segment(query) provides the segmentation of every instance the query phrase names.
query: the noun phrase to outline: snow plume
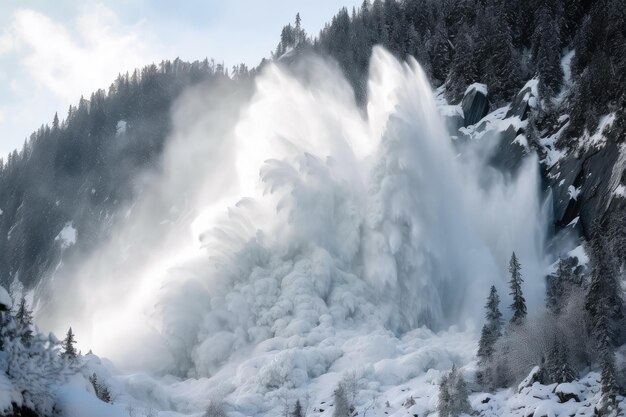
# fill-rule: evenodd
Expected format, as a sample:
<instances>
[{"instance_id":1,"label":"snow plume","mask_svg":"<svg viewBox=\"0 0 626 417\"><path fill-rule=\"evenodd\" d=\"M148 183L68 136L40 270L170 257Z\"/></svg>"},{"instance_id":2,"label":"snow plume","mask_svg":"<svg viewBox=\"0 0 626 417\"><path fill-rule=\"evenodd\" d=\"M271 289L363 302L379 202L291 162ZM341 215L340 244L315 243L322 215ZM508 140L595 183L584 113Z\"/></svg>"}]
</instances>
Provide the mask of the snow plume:
<instances>
[{"instance_id":1,"label":"snow plume","mask_svg":"<svg viewBox=\"0 0 626 417\"><path fill-rule=\"evenodd\" d=\"M81 301L65 319L83 311L84 324L74 328L79 336L90 329L92 348L124 365L151 366L191 376L236 375L232 385L242 387L252 379L266 389L300 386L309 379L322 375L343 355L342 342L368 331L396 337L424 325L436 331L455 324L472 326L480 322L484 300L491 284L498 286L505 304L508 260L514 249L523 263L526 294L531 307L542 302L544 221L539 186L538 162L534 155L526 159L517 179L506 179L486 163L488 140L453 144L440 118L426 77L414 59L402 64L381 48L373 49L366 114L356 105L351 88L335 66L313 57L287 68L269 63L257 79L254 94L240 114L236 109L237 100L207 101L195 92L182 100L174 114L177 129L166 156L164 174L149 184L126 223L115 232L109 245L86 260L77 271L80 287L68 292ZM168 220L158 219L165 207L174 207ZM268 352L282 351L267 361ZM138 357L151 363L139 364Z\"/></svg>"}]
</instances>

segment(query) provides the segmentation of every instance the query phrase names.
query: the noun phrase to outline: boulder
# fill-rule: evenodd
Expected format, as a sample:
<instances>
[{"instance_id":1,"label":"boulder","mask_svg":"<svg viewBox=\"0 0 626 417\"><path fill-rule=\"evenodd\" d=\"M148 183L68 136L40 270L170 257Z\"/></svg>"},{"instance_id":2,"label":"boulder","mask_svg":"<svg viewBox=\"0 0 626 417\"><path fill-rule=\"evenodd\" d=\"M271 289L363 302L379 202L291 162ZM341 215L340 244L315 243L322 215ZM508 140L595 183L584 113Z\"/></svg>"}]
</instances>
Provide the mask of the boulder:
<instances>
[{"instance_id":1,"label":"boulder","mask_svg":"<svg viewBox=\"0 0 626 417\"><path fill-rule=\"evenodd\" d=\"M532 106L532 101L535 100L534 91L533 86L527 84L514 98L510 105L505 117L506 118L517 116L521 120L525 120L528 116L529 111Z\"/></svg>"},{"instance_id":2,"label":"boulder","mask_svg":"<svg viewBox=\"0 0 626 417\"><path fill-rule=\"evenodd\" d=\"M524 158L528 151L524 143L525 139L521 131L518 131L512 124L504 132L500 132L496 138L498 142L490 159L490 164L502 172L514 176L517 172Z\"/></svg>"},{"instance_id":3,"label":"boulder","mask_svg":"<svg viewBox=\"0 0 626 417\"><path fill-rule=\"evenodd\" d=\"M580 388L576 385L572 383L561 383L555 387L554 391L558 398L559 398L559 402L564 403L573 400L576 402L580 402L581 392Z\"/></svg>"},{"instance_id":4,"label":"boulder","mask_svg":"<svg viewBox=\"0 0 626 417\"><path fill-rule=\"evenodd\" d=\"M488 114L489 106L487 95L487 87L483 84L475 83L468 87L461 102L461 107L463 111L464 119L464 126L466 127L475 124Z\"/></svg>"}]
</instances>

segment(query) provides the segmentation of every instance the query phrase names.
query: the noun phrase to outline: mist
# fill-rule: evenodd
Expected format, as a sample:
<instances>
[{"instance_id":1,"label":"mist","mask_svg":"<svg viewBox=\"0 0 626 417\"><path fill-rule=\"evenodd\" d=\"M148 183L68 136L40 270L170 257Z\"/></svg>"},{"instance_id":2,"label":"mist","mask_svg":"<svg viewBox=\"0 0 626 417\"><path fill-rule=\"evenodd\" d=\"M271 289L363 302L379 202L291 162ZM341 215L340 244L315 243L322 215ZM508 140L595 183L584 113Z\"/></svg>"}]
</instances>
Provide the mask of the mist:
<instances>
[{"instance_id":1,"label":"mist","mask_svg":"<svg viewBox=\"0 0 626 417\"><path fill-rule=\"evenodd\" d=\"M166 148L159 173L145 175L138 186L141 192L105 244L74 264L65 266L40 290L56 301L38 311L38 325L61 334L70 322L82 348L110 358L122 369L155 371L199 377L215 375L227 367L281 346L296 349L309 360L287 376L268 371L259 376L268 387L278 379L294 386L326 369L338 354L324 341L347 337L358 331L384 331L397 336L422 326L438 332L453 326L473 330L482 323L482 308L491 284L507 295L508 261L514 250L522 263L525 293L530 310L543 302L545 267L544 250L548 220L541 192L537 157L530 155L523 161L517 177L509 178L487 164L495 139L453 143L438 112L427 77L414 59L402 63L380 47L374 48L370 64L366 110L356 104L353 91L335 64L318 57L308 57L287 67L279 62L268 64L256 79L253 92L196 89L183 95L172 110L174 130ZM254 366L237 370L242 382Z\"/></svg>"}]
</instances>

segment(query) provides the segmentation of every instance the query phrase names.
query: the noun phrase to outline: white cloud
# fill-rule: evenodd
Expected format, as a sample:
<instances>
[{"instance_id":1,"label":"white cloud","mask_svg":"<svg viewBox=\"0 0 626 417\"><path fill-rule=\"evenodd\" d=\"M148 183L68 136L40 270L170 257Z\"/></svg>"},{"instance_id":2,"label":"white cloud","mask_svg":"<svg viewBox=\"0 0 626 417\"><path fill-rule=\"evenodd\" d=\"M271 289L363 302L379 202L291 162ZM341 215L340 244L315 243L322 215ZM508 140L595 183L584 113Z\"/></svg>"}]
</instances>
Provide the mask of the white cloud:
<instances>
[{"instance_id":1,"label":"white cloud","mask_svg":"<svg viewBox=\"0 0 626 417\"><path fill-rule=\"evenodd\" d=\"M99 4L84 10L72 24L62 24L34 10L23 9L15 12L9 28L0 41L0 51L12 49L19 54L19 63L37 83L68 103L76 101L80 95L87 95L94 90L107 87L118 73L140 67L153 60L154 56L139 25L123 26L113 11Z\"/></svg>"}]
</instances>

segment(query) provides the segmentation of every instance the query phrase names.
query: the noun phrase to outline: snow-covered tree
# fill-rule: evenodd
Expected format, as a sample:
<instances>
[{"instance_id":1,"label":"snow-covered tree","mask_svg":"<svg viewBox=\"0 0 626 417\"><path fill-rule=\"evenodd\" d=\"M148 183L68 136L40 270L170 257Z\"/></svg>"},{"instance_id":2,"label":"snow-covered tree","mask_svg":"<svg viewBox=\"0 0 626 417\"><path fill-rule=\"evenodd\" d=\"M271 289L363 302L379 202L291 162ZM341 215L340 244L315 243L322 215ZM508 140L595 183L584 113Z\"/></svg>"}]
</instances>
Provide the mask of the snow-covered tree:
<instances>
[{"instance_id":1,"label":"snow-covered tree","mask_svg":"<svg viewBox=\"0 0 626 417\"><path fill-rule=\"evenodd\" d=\"M495 348L495 344L501 335L502 319L502 314L499 308L499 296L495 287L496 286L492 286L489 293L485 307L486 311L486 321L482 328L477 355L478 356L480 369L477 376L480 383L484 384L490 381L488 366L486 366L493 354Z\"/></svg>"},{"instance_id":2,"label":"snow-covered tree","mask_svg":"<svg viewBox=\"0 0 626 417\"><path fill-rule=\"evenodd\" d=\"M351 406L348 399L348 396L344 387L344 384L339 383L337 387L334 392L334 404L333 417L350 417L352 413L351 412Z\"/></svg>"},{"instance_id":3,"label":"snow-covered tree","mask_svg":"<svg viewBox=\"0 0 626 417\"><path fill-rule=\"evenodd\" d=\"M560 337L554 337L551 349L546 359L544 372L545 380L544 382L551 383L561 383L570 382L574 380L576 376L576 372L571 365L567 346L561 334Z\"/></svg>"},{"instance_id":4,"label":"snow-covered tree","mask_svg":"<svg viewBox=\"0 0 626 417\"><path fill-rule=\"evenodd\" d=\"M527 311L526 302L522 290L521 285L523 281L521 274L521 267L514 251L510 259L509 270L511 275L510 280L511 294L513 298L513 303L509 306L513 312L510 323L514 325L518 325L522 323L526 317Z\"/></svg>"},{"instance_id":5,"label":"snow-covered tree","mask_svg":"<svg viewBox=\"0 0 626 417\"><path fill-rule=\"evenodd\" d=\"M75 360L78 355L76 350L74 346L76 343L73 332L71 326L67 333L66 337L62 343L62 350L63 348L62 356L67 359L71 360Z\"/></svg>"},{"instance_id":6,"label":"snow-covered tree","mask_svg":"<svg viewBox=\"0 0 626 417\"><path fill-rule=\"evenodd\" d=\"M468 397L469 392L465 381L461 371L454 365L451 371L442 378L439 389L439 396L437 406L439 417L457 417L464 413L471 413L471 408Z\"/></svg>"}]
</instances>

